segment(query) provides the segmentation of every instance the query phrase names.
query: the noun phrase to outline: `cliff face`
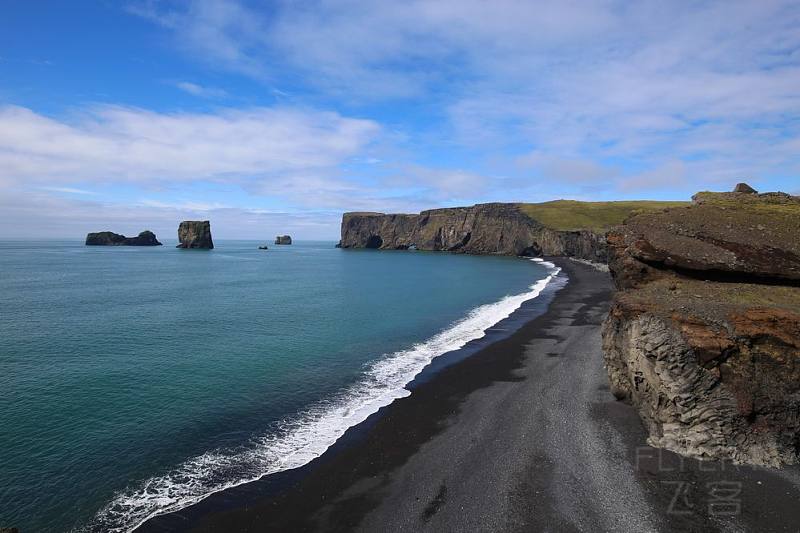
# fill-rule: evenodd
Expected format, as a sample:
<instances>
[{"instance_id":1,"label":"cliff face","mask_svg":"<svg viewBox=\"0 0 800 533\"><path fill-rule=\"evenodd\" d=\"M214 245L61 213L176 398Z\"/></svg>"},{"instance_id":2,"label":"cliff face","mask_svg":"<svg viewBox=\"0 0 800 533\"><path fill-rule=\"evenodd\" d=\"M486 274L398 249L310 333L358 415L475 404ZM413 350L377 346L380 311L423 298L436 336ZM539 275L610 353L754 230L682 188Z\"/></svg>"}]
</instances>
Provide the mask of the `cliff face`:
<instances>
[{"instance_id":1,"label":"cliff face","mask_svg":"<svg viewBox=\"0 0 800 533\"><path fill-rule=\"evenodd\" d=\"M605 239L602 235L588 230L560 231L549 228L523 213L516 204L493 203L463 208L450 208L425 211L417 214L347 213L343 216L339 246L347 248L405 249L434 250L480 254L525 255L556 255L571 256L594 261L606 261Z\"/></svg>"},{"instance_id":2,"label":"cliff face","mask_svg":"<svg viewBox=\"0 0 800 533\"><path fill-rule=\"evenodd\" d=\"M106 232L89 233L86 238L85 245L100 245L123 246L160 246L161 244L157 239L155 234L150 231L143 231L136 237L126 237L123 235L105 231Z\"/></svg>"},{"instance_id":3,"label":"cliff face","mask_svg":"<svg viewBox=\"0 0 800 533\"><path fill-rule=\"evenodd\" d=\"M178 230L178 237L180 244L177 245L177 248L186 248L213 249L214 247L211 235L210 225L210 221L184 221L180 223Z\"/></svg>"},{"instance_id":4,"label":"cliff face","mask_svg":"<svg viewBox=\"0 0 800 533\"><path fill-rule=\"evenodd\" d=\"M606 365L614 395L634 405L649 431L651 444L694 457L717 458L763 465L795 464L800 457L800 265L800 198L781 194L699 193L693 206L637 216L608 234L609 266L619 291L602 330Z\"/></svg>"}]
</instances>

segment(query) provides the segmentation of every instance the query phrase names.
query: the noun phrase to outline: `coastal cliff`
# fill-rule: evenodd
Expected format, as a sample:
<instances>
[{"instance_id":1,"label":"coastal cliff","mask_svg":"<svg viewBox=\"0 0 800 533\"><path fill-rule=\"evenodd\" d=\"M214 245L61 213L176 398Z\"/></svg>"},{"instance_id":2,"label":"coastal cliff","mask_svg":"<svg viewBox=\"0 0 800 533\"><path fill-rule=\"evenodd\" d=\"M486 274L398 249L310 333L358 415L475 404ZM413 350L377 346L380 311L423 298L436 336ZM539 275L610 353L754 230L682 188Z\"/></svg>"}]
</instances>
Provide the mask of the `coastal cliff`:
<instances>
[{"instance_id":1,"label":"coastal cliff","mask_svg":"<svg viewBox=\"0 0 800 533\"><path fill-rule=\"evenodd\" d=\"M489 203L469 207L434 209L415 214L345 213L342 220L340 248L410 249L431 250L478 254L524 255L529 256L549 255L570 256L595 261L606 261L605 237L601 231L579 228L564 230L549 227L527 214L519 204Z\"/></svg>"},{"instance_id":2,"label":"coastal cliff","mask_svg":"<svg viewBox=\"0 0 800 533\"><path fill-rule=\"evenodd\" d=\"M147 230L142 232L136 237L128 237L108 231L92 233L88 233L86 238L85 245L125 246L159 246L163 243L159 242L153 232Z\"/></svg>"},{"instance_id":3,"label":"coastal cliff","mask_svg":"<svg viewBox=\"0 0 800 533\"><path fill-rule=\"evenodd\" d=\"M175 247L189 249L212 249L214 248L209 221L182 221L179 226L178 231L178 236L179 244Z\"/></svg>"},{"instance_id":4,"label":"coastal cliff","mask_svg":"<svg viewBox=\"0 0 800 533\"><path fill-rule=\"evenodd\" d=\"M536 256L566 256L604 263L607 258L605 232L634 214L688 204L684 202L629 201L619 202L581 202L569 200L558 200L539 204L521 203L489 203L466 207L434 209L415 214L391 214L364 212L345 213L342 218L340 248L413 249L457 252L461 253Z\"/></svg>"},{"instance_id":5,"label":"coastal cliff","mask_svg":"<svg viewBox=\"0 0 800 533\"><path fill-rule=\"evenodd\" d=\"M800 457L800 234L800 198L780 193L735 192L731 193L697 193L692 206L633 216L623 225L608 232L608 264L618 290L603 328L604 357L613 394L635 406L648 431L650 444L693 457L732 460L736 462L775 466L796 463Z\"/></svg>"}]
</instances>

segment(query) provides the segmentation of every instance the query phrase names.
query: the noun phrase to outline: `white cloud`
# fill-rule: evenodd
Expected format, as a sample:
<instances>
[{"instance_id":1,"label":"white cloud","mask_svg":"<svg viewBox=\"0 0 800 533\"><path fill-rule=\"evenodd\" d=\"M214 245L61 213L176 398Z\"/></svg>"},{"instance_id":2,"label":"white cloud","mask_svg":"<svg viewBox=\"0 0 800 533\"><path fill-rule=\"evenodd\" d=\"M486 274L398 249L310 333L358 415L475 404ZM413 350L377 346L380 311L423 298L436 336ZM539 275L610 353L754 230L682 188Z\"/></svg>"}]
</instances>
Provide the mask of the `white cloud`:
<instances>
[{"instance_id":1,"label":"white cloud","mask_svg":"<svg viewBox=\"0 0 800 533\"><path fill-rule=\"evenodd\" d=\"M86 190L69 187L55 187L43 186L38 189L54 192L70 194L87 195L96 195L97 193L93 191Z\"/></svg>"},{"instance_id":2,"label":"white cloud","mask_svg":"<svg viewBox=\"0 0 800 533\"><path fill-rule=\"evenodd\" d=\"M556 1L502 0L487 3L480 0L343 1L323 0L307 3L283 2L264 13L252 4L222 0L201 0L186 7L149 4L143 13L173 31L177 42L193 56L207 58L222 69L231 69L270 83L287 72L325 93L355 99L415 98L425 105L446 110L446 122L434 124L437 131L484 156L508 152L509 145L526 152L535 151L562 162L548 167L553 177L594 175L596 182L608 179L605 160L614 159L626 170L614 184L624 190L653 180L631 180L630 175L659 171L683 160L682 172L693 181L705 184L741 172L763 176L800 172L794 140L800 137L800 3L796 0L711 0L700 2L593 0ZM567 169L567 160L583 168Z\"/></svg>"},{"instance_id":3,"label":"white cloud","mask_svg":"<svg viewBox=\"0 0 800 533\"><path fill-rule=\"evenodd\" d=\"M362 152L379 133L379 126L372 121L346 118L334 113L307 110L258 108L239 110L223 110L213 114L179 113L165 114L134 108L106 106L82 110L70 121L52 119L22 107L0 106L0 180L12 182L44 182L52 187L55 183L96 182L169 183L204 180L242 183L255 182L266 184L277 175L300 172L325 176L332 174L343 161Z\"/></svg>"}]
</instances>

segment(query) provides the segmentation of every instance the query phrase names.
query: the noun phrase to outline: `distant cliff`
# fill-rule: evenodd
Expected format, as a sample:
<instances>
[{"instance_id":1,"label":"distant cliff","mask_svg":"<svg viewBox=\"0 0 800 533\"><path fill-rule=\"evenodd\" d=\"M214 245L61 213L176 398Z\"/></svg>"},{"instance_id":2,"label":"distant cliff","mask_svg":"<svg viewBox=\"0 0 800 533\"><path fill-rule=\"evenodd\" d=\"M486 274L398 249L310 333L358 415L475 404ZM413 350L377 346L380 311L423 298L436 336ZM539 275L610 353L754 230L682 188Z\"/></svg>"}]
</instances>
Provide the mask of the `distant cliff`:
<instances>
[{"instance_id":1,"label":"distant cliff","mask_svg":"<svg viewBox=\"0 0 800 533\"><path fill-rule=\"evenodd\" d=\"M89 233L86 238L85 245L92 245L121 246L160 246L161 244L157 239L154 233L150 231L143 231L136 237L128 237L108 231L103 232Z\"/></svg>"},{"instance_id":2,"label":"distant cliff","mask_svg":"<svg viewBox=\"0 0 800 533\"><path fill-rule=\"evenodd\" d=\"M182 221L179 226L178 231L178 236L179 244L175 247L180 248L214 249L209 221Z\"/></svg>"},{"instance_id":3,"label":"distant cliff","mask_svg":"<svg viewBox=\"0 0 800 533\"><path fill-rule=\"evenodd\" d=\"M649 433L649 443L691 456L765 465L796 463L800 460L800 238L800 198L778 193L735 192L731 193L698 193L692 206L636 216L608 233L609 265L618 290L603 329L603 345L612 393L636 407ZM747 191L751 188L741 185L736 190Z\"/></svg>"},{"instance_id":4,"label":"distant cliff","mask_svg":"<svg viewBox=\"0 0 800 533\"><path fill-rule=\"evenodd\" d=\"M602 262L607 258L604 232L612 225L621 222L629 215L643 209L663 208L660 202L609 202L593 203L566 201L557 201L540 204L489 203L467 207L434 209L415 214L345 213L342 220L340 248L355 248L440 250L463 253L537 256L541 255L567 256Z\"/></svg>"}]
</instances>

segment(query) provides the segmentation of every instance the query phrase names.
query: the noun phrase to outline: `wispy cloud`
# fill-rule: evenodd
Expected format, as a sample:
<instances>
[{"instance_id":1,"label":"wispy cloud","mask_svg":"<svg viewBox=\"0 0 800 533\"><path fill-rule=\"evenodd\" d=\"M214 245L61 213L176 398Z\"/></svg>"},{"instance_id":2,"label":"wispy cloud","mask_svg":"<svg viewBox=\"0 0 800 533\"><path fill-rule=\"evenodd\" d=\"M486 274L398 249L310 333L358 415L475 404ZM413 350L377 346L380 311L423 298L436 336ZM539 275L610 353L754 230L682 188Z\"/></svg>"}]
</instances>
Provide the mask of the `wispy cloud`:
<instances>
[{"instance_id":1,"label":"wispy cloud","mask_svg":"<svg viewBox=\"0 0 800 533\"><path fill-rule=\"evenodd\" d=\"M67 187L42 186L38 188L45 191L61 193L73 194L82 195L89 195L93 196L98 194L96 192L82 189Z\"/></svg>"},{"instance_id":2,"label":"wispy cloud","mask_svg":"<svg viewBox=\"0 0 800 533\"><path fill-rule=\"evenodd\" d=\"M744 174L763 177L800 172L796 140L800 135L800 4L795 0L712 0L696 3L594 1L467 0L343 2L279 3L268 12L253 9L252 5L228 0L203 0L189 4L150 4L145 15L172 29L179 45L192 56L207 58L220 69L232 70L269 82L287 72L324 94L365 101L411 99L446 111L443 120L430 126L487 159L511 152L544 154L562 163L539 164L538 168L554 180L569 175L567 182L604 181L622 191L656 182L652 179L632 179L631 175L654 175L662 168L681 168L691 182L711 183Z\"/></svg>"},{"instance_id":3,"label":"wispy cloud","mask_svg":"<svg viewBox=\"0 0 800 533\"><path fill-rule=\"evenodd\" d=\"M227 91L219 88L202 86L198 84L186 81L183 81L175 83L176 87L181 90L192 95L204 98L215 99L226 98L228 95Z\"/></svg>"}]
</instances>

